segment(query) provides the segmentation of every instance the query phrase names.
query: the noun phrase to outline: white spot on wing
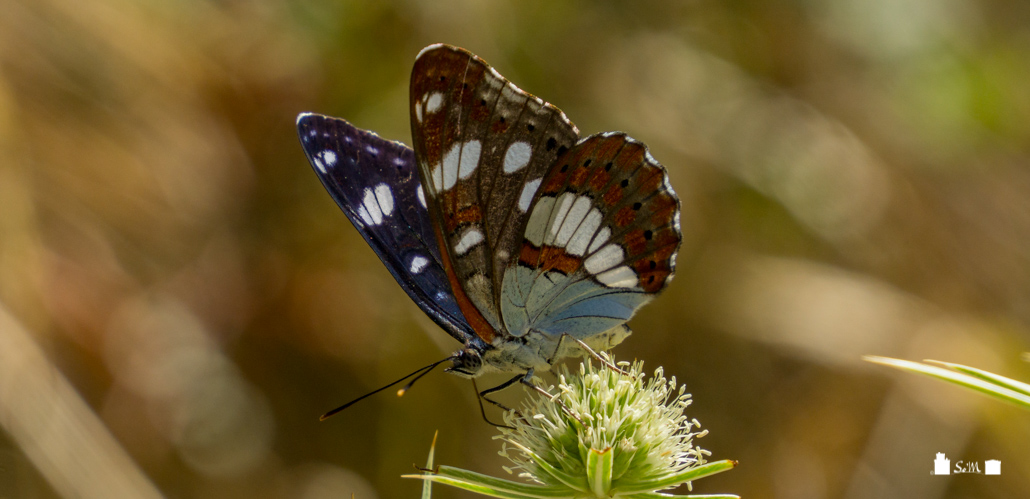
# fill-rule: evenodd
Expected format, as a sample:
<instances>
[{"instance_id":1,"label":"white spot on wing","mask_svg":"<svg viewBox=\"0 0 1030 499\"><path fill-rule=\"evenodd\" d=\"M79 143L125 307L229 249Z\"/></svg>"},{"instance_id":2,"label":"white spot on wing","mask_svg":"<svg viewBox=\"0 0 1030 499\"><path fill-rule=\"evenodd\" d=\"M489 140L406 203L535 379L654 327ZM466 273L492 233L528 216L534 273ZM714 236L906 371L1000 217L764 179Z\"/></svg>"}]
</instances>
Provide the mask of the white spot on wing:
<instances>
[{"instance_id":1,"label":"white spot on wing","mask_svg":"<svg viewBox=\"0 0 1030 499\"><path fill-rule=\"evenodd\" d=\"M368 211L364 205L360 205L357 211L359 216L366 225L373 225L375 224Z\"/></svg>"},{"instance_id":2,"label":"white spot on wing","mask_svg":"<svg viewBox=\"0 0 1030 499\"><path fill-rule=\"evenodd\" d=\"M425 110L426 114L434 113L440 109L443 101L443 96L440 92L436 92L431 94L426 101L426 108Z\"/></svg>"},{"instance_id":3,"label":"white spot on wing","mask_svg":"<svg viewBox=\"0 0 1030 499\"><path fill-rule=\"evenodd\" d=\"M423 208L427 208L426 200L425 197L424 190L421 184L419 185L418 185L416 194L419 201Z\"/></svg>"},{"instance_id":4,"label":"white spot on wing","mask_svg":"<svg viewBox=\"0 0 1030 499\"><path fill-rule=\"evenodd\" d=\"M410 265L409 270L412 274L417 274L424 270L429 261L428 259L421 255L417 255L412 258Z\"/></svg>"},{"instance_id":5,"label":"white spot on wing","mask_svg":"<svg viewBox=\"0 0 1030 499\"><path fill-rule=\"evenodd\" d=\"M444 169L439 165L437 165L431 169L431 176L434 189L438 192L442 190L443 184L443 175L442 170Z\"/></svg>"},{"instance_id":6,"label":"white spot on wing","mask_svg":"<svg viewBox=\"0 0 1030 499\"><path fill-rule=\"evenodd\" d=\"M546 225L548 221L550 213L557 199L550 196L544 196L537 201L526 227L525 238L538 247L542 246L544 241Z\"/></svg>"},{"instance_id":7,"label":"white spot on wing","mask_svg":"<svg viewBox=\"0 0 1030 499\"><path fill-rule=\"evenodd\" d=\"M337 161L337 157L334 151L330 150L324 150L321 154L324 163L326 167L333 167Z\"/></svg>"},{"instance_id":8,"label":"white spot on wing","mask_svg":"<svg viewBox=\"0 0 1030 499\"><path fill-rule=\"evenodd\" d=\"M564 220L560 229L556 235L555 240L555 246L561 247L565 247L568 243L575 231L580 227L581 223L589 212L592 205L592 200L586 196L578 196L575 201Z\"/></svg>"},{"instance_id":9,"label":"white spot on wing","mask_svg":"<svg viewBox=\"0 0 1030 499\"><path fill-rule=\"evenodd\" d=\"M526 166L530 160L532 151L531 146L526 142L513 142L508 148L503 161L503 169L505 173L512 173Z\"/></svg>"},{"instance_id":10,"label":"white spot on wing","mask_svg":"<svg viewBox=\"0 0 1030 499\"><path fill-rule=\"evenodd\" d=\"M459 242L454 247L455 254L460 255L464 254L477 244L483 241L483 234L477 229L473 228L466 231Z\"/></svg>"},{"instance_id":11,"label":"white spot on wing","mask_svg":"<svg viewBox=\"0 0 1030 499\"><path fill-rule=\"evenodd\" d=\"M603 216L597 208L592 208L571 237L566 248L566 252L570 254L582 256L586 252L587 246L600 225Z\"/></svg>"},{"instance_id":12,"label":"white spot on wing","mask_svg":"<svg viewBox=\"0 0 1030 499\"><path fill-rule=\"evenodd\" d=\"M459 160L461 153L460 143L455 143L442 159L442 185L438 185L438 191L448 190L453 187L457 181L458 175Z\"/></svg>"},{"instance_id":13,"label":"white spot on wing","mask_svg":"<svg viewBox=\"0 0 1030 499\"><path fill-rule=\"evenodd\" d=\"M571 193L564 193L558 200L560 204L551 219L551 226L548 234L544 242L548 244L553 244L555 236L557 235L561 228L565 218L574 202L576 196Z\"/></svg>"},{"instance_id":14,"label":"white spot on wing","mask_svg":"<svg viewBox=\"0 0 1030 499\"><path fill-rule=\"evenodd\" d=\"M592 255L584 261L584 267L592 274L598 274L621 263L625 257L624 250L618 244L608 244Z\"/></svg>"},{"instance_id":15,"label":"white spot on wing","mask_svg":"<svg viewBox=\"0 0 1030 499\"><path fill-rule=\"evenodd\" d=\"M518 204L519 209L524 213L528 210L531 202L543 179L539 178L525 183L521 192Z\"/></svg>"},{"instance_id":16,"label":"white spot on wing","mask_svg":"<svg viewBox=\"0 0 1030 499\"><path fill-rule=\"evenodd\" d=\"M327 173L325 166L320 158L318 154L317 154L312 157L316 167L320 172L324 174Z\"/></svg>"},{"instance_id":17,"label":"white spot on wing","mask_svg":"<svg viewBox=\"0 0 1030 499\"><path fill-rule=\"evenodd\" d=\"M370 145L366 145L366 151L369 153L373 155L377 155L379 151L378 149Z\"/></svg>"},{"instance_id":18,"label":"white spot on wing","mask_svg":"<svg viewBox=\"0 0 1030 499\"><path fill-rule=\"evenodd\" d=\"M394 208L394 199L390 187L384 183L380 183L374 188L375 196L382 211L385 216L390 216Z\"/></svg>"},{"instance_id":19,"label":"white spot on wing","mask_svg":"<svg viewBox=\"0 0 1030 499\"><path fill-rule=\"evenodd\" d=\"M499 324L497 316L492 310L493 304L491 300L493 294L491 282L483 273L476 273L465 282L464 289L475 307L481 311L484 317L490 324L496 328Z\"/></svg>"},{"instance_id":20,"label":"white spot on wing","mask_svg":"<svg viewBox=\"0 0 1030 499\"><path fill-rule=\"evenodd\" d=\"M592 253L600 246L608 241L611 235L611 230L609 227L605 227L600 230L595 238L588 248L588 252Z\"/></svg>"},{"instance_id":21,"label":"white spot on wing","mask_svg":"<svg viewBox=\"0 0 1030 499\"><path fill-rule=\"evenodd\" d=\"M597 280L609 287L627 288L636 286L638 282L638 278L636 274L630 267L623 265L600 274L596 276Z\"/></svg>"},{"instance_id":22,"label":"white spot on wing","mask_svg":"<svg viewBox=\"0 0 1030 499\"><path fill-rule=\"evenodd\" d=\"M459 164L458 176L462 179L468 178L478 165L481 151L481 143L477 139L466 143L462 149Z\"/></svg>"},{"instance_id":23,"label":"white spot on wing","mask_svg":"<svg viewBox=\"0 0 1030 499\"><path fill-rule=\"evenodd\" d=\"M383 217L382 211L377 201L375 194L372 189L366 188L364 191L362 206L359 210L362 219L369 225L378 225L382 223Z\"/></svg>"},{"instance_id":24,"label":"white spot on wing","mask_svg":"<svg viewBox=\"0 0 1030 499\"><path fill-rule=\"evenodd\" d=\"M417 120L420 124L422 121L422 105L421 101L417 101L415 105L415 112Z\"/></svg>"}]
</instances>

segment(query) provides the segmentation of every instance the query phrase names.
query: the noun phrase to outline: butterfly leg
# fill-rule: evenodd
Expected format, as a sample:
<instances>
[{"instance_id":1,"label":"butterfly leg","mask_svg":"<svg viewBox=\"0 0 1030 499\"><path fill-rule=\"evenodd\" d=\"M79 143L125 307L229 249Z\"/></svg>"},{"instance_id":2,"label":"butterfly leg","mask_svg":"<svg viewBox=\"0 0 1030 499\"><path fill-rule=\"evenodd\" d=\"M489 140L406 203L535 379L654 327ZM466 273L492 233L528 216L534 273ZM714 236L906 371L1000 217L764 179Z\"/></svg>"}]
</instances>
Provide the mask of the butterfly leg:
<instances>
[{"instance_id":1,"label":"butterfly leg","mask_svg":"<svg viewBox=\"0 0 1030 499\"><path fill-rule=\"evenodd\" d=\"M485 410L482 404L482 399L506 411L514 410L485 396L487 395L502 390L518 382L526 386L557 403L562 409L562 410L582 424L582 420L552 394L545 389L533 383L534 370L530 369L523 375L518 375L499 385L476 393L480 400L480 405L481 411L484 421L496 427L513 428L509 426L496 424L490 421L485 414ZM525 422L525 418L519 411L515 410L516 415ZM475 387L475 381L473 378L473 383Z\"/></svg>"},{"instance_id":2,"label":"butterfly leg","mask_svg":"<svg viewBox=\"0 0 1030 499\"><path fill-rule=\"evenodd\" d=\"M610 362L607 358L603 357L595 351L584 342L566 333L562 333L555 349L551 357L547 361L548 365L552 365L558 355L562 341L567 337L579 344L579 346L600 362L610 369L624 375L629 375L627 373Z\"/></svg>"},{"instance_id":3,"label":"butterfly leg","mask_svg":"<svg viewBox=\"0 0 1030 499\"><path fill-rule=\"evenodd\" d=\"M485 396L487 395L502 390L520 380L523 375L519 375L495 387L483 391L479 391L475 379L472 379L473 385L476 392L483 420L487 423L493 426L503 428L514 429L513 427L502 424L497 424L489 420L485 412L483 400L485 400L507 412L514 410ZM524 419L522 415L516 410L515 412L519 417Z\"/></svg>"}]
</instances>

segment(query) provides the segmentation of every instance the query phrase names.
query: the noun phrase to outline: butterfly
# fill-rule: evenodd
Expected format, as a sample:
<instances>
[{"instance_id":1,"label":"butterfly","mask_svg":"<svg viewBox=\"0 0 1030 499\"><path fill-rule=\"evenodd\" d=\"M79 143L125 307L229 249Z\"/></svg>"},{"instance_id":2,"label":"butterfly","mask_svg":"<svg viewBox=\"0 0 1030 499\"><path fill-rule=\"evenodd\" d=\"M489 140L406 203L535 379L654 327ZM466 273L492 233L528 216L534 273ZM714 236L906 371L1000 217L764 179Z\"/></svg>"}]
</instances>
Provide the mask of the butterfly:
<instances>
[{"instance_id":1,"label":"butterfly","mask_svg":"<svg viewBox=\"0 0 1030 499\"><path fill-rule=\"evenodd\" d=\"M614 347L631 334L625 323L672 280L681 237L678 200L665 170L641 143L620 132L607 132L580 138L578 129L558 108L516 87L480 58L461 48L437 43L422 50L416 58L410 81L410 113L413 147L383 139L342 119L311 113L300 114L296 123L303 148L322 184L411 299L444 330L464 346L451 357L448 371L471 379L487 372L528 373L549 369L556 361Z\"/></svg>"}]
</instances>

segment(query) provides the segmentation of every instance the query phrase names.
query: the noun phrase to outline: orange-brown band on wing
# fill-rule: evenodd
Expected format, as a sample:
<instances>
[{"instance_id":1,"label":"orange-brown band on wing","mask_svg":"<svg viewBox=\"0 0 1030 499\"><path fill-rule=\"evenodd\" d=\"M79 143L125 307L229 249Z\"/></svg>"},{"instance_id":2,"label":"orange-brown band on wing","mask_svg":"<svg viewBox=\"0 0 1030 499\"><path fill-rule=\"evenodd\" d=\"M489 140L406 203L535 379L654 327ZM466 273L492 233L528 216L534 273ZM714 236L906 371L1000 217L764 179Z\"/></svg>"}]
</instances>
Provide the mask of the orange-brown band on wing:
<instances>
[{"instance_id":1,"label":"orange-brown band on wing","mask_svg":"<svg viewBox=\"0 0 1030 499\"><path fill-rule=\"evenodd\" d=\"M479 205L473 205L455 213L450 213L444 220L443 227L436 225L435 230L442 260L442 265L446 272L455 300L464 316L476 334L488 344L492 343L497 334L493 327L485 318L464 291L463 284L459 279L450 260L450 254L447 234L451 234L461 223L481 221L482 215ZM456 202L456 191L452 190L441 193L444 203Z\"/></svg>"},{"instance_id":2,"label":"orange-brown band on wing","mask_svg":"<svg viewBox=\"0 0 1030 499\"><path fill-rule=\"evenodd\" d=\"M524 242L520 253L519 260L521 263L535 267L544 272L552 270L556 270L566 275L570 275L581 267L582 263L582 258L574 255L567 254L564 248L546 245L539 249L528 242Z\"/></svg>"},{"instance_id":3,"label":"orange-brown band on wing","mask_svg":"<svg viewBox=\"0 0 1030 499\"><path fill-rule=\"evenodd\" d=\"M463 284L459 280L450 261L450 256L441 229L437 226L436 231L442 259L442 266L446 271L455 300L467 321L477 335L488 344L492 343L497 333L470 299L464 291Z\"/></svg>"},{"instance_id":4,"label":"orange-brown band on wing","mask_svg":"<svg viewBox=\"0 0 1030 499\"><path fill-rule=\"evenodd\" d=\"M469 224L479 224L483 221L482 212L480 206L474 204L459 208L456 212L448 213L446 221L446 232L451 235L461 226ZM445 197L452 193L448 192Z\"/></svg>"}]
</instances>

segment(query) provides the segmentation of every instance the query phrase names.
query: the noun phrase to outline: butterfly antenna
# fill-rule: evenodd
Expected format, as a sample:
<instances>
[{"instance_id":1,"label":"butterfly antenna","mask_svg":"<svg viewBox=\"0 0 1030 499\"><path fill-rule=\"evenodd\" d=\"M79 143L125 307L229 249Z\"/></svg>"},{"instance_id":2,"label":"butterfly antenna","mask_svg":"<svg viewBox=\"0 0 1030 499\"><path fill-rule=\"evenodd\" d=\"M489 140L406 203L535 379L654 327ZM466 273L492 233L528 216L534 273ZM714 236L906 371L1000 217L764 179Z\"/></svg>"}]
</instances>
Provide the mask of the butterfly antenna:
<instances>
[{"instance_id":1,"label":"butterfly antenna","mask_svg":"<svg viewBox=\"0 0 1030 499\"><path fill-rule=\"evenodd\" d=\"M320 416L319 420L323 421L359 402L364 399L402 382L411 377L416 376L413 381L397 392L400 397L416 381L442 363L456 359L456 356L451 356L423 367L399 379L373 391L365 394L355 399Z\"/></svg>"},{"instance_id":2,"label":"butterfly antenna","mask_svg":"<svg viewBox=\"0 0 1030 499\"><path fill-rule=\"evenodd\" d=\"M425 367L423 371L412 379L412 380L403 387L397 391L397 396L399 397L404 395L408 389L412 387L414 383L430 372L436 367L440 364L448 360L452 360L453 356L448 358L434 363L429 366Z\"/></svg>"}]
</instances>

